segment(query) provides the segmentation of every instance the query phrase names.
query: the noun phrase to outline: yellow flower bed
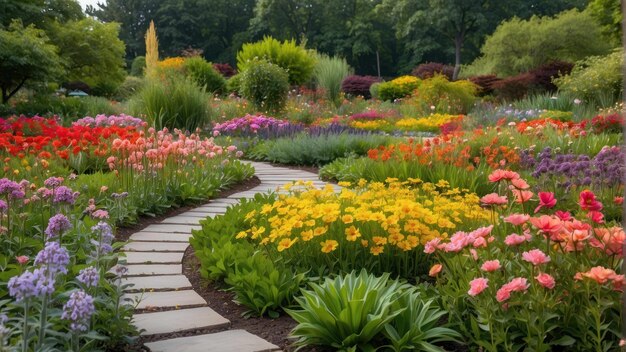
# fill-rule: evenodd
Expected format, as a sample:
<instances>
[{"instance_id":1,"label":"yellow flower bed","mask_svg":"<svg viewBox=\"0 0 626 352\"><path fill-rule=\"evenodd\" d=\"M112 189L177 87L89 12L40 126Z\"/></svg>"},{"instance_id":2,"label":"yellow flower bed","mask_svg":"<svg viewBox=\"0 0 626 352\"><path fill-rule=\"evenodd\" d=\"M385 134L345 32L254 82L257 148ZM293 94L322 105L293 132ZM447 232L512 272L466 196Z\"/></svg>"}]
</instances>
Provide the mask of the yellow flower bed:
<instances>
[{"instance_id":1,"label":"yellow flower bed","mask_svg":"<svg viewBox=\"0 0 626 352\"><path fill-rule=\"evenodd\" d=\"M420 80L417 77L406 75L394 79L390 82L396 85L403 86L416 86L418 85Z\"/></svg>"},{"instance_id":2,"label":"yellow flower bed","mask_svg":"<svg viewBox=\"0 0 626 352\"><path fill-rule=\"evenodd\" d=\"M389 125L388 121L382 120L381 120L359 121L357 121L359 120L350 122L350 126L355 128L369 130L376 130L380 129Z\"/></svg>"},{"instance_id":3,"label":"yellow flower bed","mask_svg":"<svg viewBox=\"0 0 626 352\"><path fill-rule=\"evenodd\" d=\"M158 69L165 70L181 70L184 63L185 59L181 57L171 57L158 62L157 65Z\"/></svg>"},{"instance_id":4,"label":"yellow flower bed","mask_svg":"<svg viewBox=\"0 0 626 352\"><path fill-rule=\"evenodd\" d=\"M439 130L439 127L445 124L453 121L463 117L463 115L437 114L434 114L427 117L419 118L405 118L398 120L395 124L395 126L400 128L409 130L426 131L435 131Z\"/></svg>"},{"instance_id":5,"label":"yellow flower bed","mask_svg":"<svg viewBox=\"0 0 626 352\"><path fill-rule=\"evenodd\" d=\"M424 183L417 179L401 182L389 178L386 183L361 181L355 185L344 183L339 185L353 188L344 188L337 195L329 185L323 189L315 189L312 184L299 181L282 187L290 193L280 195L277 200L247 214L245 218L249 228L237 234L237 238L247 238L271 251L283 252L296 260L308 256L332 255L340 261L353 261L356 256L366 254L375 256L413 251L419 256L423 244L435 238L445 238L456 231L488 223L492 214L479 206L479 196L449 187L447 181L440 181L436 184Z\"/></svg>"}]
</instances>

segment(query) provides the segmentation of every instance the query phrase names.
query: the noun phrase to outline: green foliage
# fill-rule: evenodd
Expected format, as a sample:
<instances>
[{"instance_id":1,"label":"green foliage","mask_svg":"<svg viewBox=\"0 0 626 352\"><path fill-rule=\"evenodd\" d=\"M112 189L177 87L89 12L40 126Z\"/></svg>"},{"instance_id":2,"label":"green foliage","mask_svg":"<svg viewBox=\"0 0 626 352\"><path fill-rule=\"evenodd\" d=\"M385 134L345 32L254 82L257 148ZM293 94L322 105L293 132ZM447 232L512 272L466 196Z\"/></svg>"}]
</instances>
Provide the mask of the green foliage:
<instances>
[{"instance_id":1,"label":"green foliage","mask_svg":"<svg viewBox=\"0 0 626 352\"><path fill-rule=\"evenodd\" d=\"M341 103L340 98L342 80L351 73L351 69L345 59L336 57L330 57L323 55L318 57L314 72L315 80L318 86L324 90L327 98L337 106Z\"/></svg>"},{"instance_id":2,"label":"green foliage","mask_svg":"<svg viewBox=\"0 0 626 352\"><path fill-rule=\"evenodd\" d=\"M384 135L364 134L357 135L345 133L314 136L303 133L291 138L281 138L273 140L267 140L260 143L255 146L249 151L248 156L254 159L296 165L313 165L318 166L326 164L336 159L350 155L365 155L369 149L376 148L381 145L385 145L391 142L392 138Z\"/></svg>"},{"instance_id":3,"label":"green foliage","mask_svg":"<svg viewBox=\"0 0 626 352\"><path fill-rule=\"evenodd\" d=\"M259 109L263 111L279 111L284 107L287 97L289 89L288 74L280 67L268 62L255 60L253 63L247 63L246 69L241 74L241 81L240 88L242 95L250 101Z\"/></svg>"},{"instance_id":4,"label":"green foliage","mask_svg":"<svg viewBox=\"0 0 626 352\"><path fill-rule=\"evenodd\" d=\"M622 78L623 54L622 50L618 50L613 53L605 56L601 56L591 57L576 63L574 68L570 75L557 78L553 81L558 87L560 92L579 99L586 103L595 103L603 107L608 107L621 97L623 76Z\"/></svg>"},{"instance_id":5,"label":"green foliage","mask_svg":"<svg viewBox=\"0 0 626 352\"><path fill-rule=\"evenodd\" d=\"M199 88L195 83L187 79L173 78L165 84L160 81L148 80L143 87L129 102L129 109L134 116L142 116L150 124L158 129L165 127L172 129L177 128L193 131L198 127L202 127L210 122L209 103L210 97L203 88Z\"/></svg>"},{"instance_id":6,"label":"green foliage","mask_svg":"<svg viewBox=\"0 0 626 352\"><path fill-rule=\"evenodd\" d=\"M241 73L237 73L226 81L226 86L227 92L232 93L240 94L241 92L241 85L243 76Z\"/></svg>"},{"instance_id":7,"label":"green foliage","mask_svg":"<svg viewBox=\"0 0 626 352\"><path fill-rule=\"evenodd\" d=\"M481 49L482 56L472 64L473 68L467 70L473 73L488 74L496 74L500 76L508 76L527 71L546 63L557 60L572 62L578 61L592 55L605 55L610 48L602 37L601 29L588 12L581 12L577 10L570 10L553 17L539 17L535 16L528 20L514 18L500 24L494 33L488 37Z\"/></svg>"},{"instance_id":8,"label":"green foliage","mask_svg":"<svg viewBox=\"0 0 626 352\"><path fill-rule=\"evenodd\" d=\"M124 43L118 38L119 30L119 23L103 23L91 18L86 18L81 20L64 23L54 23L48 32L52 41L59 49L60 55L67 70L66 81L83 81L93 88L93 92L109 96L115 92L117 87L122 83L126 74L125 69L124 52L125 48Z\"/></svg>"},{"instance_id":9,"label":"green foliage","mask_svg":"<svg viewBox=\"0 0 626 352\"><path fill-rule=\"evenodd\" d=\"M15 106L14 113L20 115L32 116L36 115L45 116L51 116L56 115L62 118L64 123L68 124L72 121L87 116L95 116L99 114L114 115L120 113L119 107L112 105L110 101L101 97L60 97L49 95L38 95L31 99L18 102Z\"/></svg>"},{"instance_id":10,"label":"green foliage","mask_svg":"<svg viewBox=\"0 0 626 352\"><path fill-rule=\"evenodd\" d=\"M370 94L373 99L380 99L380 82L375 82L377 83L373 83L370 87Z\"/></svg>"},{"instance_id":11,"label":"green foliage","mask_svg":"<svg viewBox=\"0 0 626 352\"><path fill-rule=\"evenodd\" d=\"M48 42L48 38L43 31L37 29L33 26L24 27L18 22L13 22L7 30L0 28L0 88L2 92L2 103L7 103L9 99L28 83L41 83L58 78L63 71L56 47Z\"/></svg>"},{"instance_id":12,"label":"green foliage","mask_svg":"<svg viewBox=\"0 0 626 352\"><path fill-rule=\"evenodd\" d=\"M237 55L237 66L239 71L242 72L257 64L255 61L264 60L274 64L282 68L288 73L289 83L293 85L300 85L306 83L312 76L315 65L315 56L311 54L302 46L298 46L294 40L287 40L282 43L271 37L264 37L264 40L254 43L244 44L241 50Z\"/></svg>"},{"instance_id":13,"label":"green foliage","mask_svg":"<svg viewBox=\"0 0 626 352\"><path fill-rule=\"evenodd\" d=\"M408 84L397 84L393 81L388 82L383 82L378 85L378 95L381 100L388 101L394 101L397 99L401 99L411 95L413 91L419 87L420 82L418 81Z\"/></svg>"},{"instance_id":14,"label":"green foliage","mask_svg":"<svg viewBox=\"0 0 626 352\"><path fill-rule=\"evenodd\" d=\"M145 83L144 79L139 77L133 76L132 75L126 77L123 83L118 87L116 92L113 97L116 101L126 101L134 95L141 90Z\"/></svg>"},{"instance_id":15,"label":"green foliage","mask_svg":"<svg viewBox=\"0 0 626 352\"><path fill-rule=\"evenodd\" d=\"M423 114L429 114L433 112L449 114L466 114L472 107L477 97L478 89L476 85L467 80L460 80L452 82L448 81L446 77L442 75L436 75L433 77L422 81L417 92L411 99L411 104L414 104L421 108ZM434 105L435 109L431 109Z\"/></svg>"},{"instance_id":16,"label":"green foliage","mask_svg":"<svg viewBox=\"0 0 626 352\"><path fill-rule=\"evenodd\" d=\"M133 59L131 66L130 73L131 76L139 77L143 77L145 73L146 64L146 60L145 56L138 56Z\"/></svg>"},{"instance_id":17,"label":"green foliage","mask_svg":"<svg viewBox=\"0 0 626 352\"><path fill-rule=\"evenodd\" d=\"M217 72L213 67L212 64L200 57L186 58L183 65L186 75L189 77L201 87L205 87L207 92L214 93L223 93L226 86L226 82L222 75Z\"/></svg>"},{"instance_id":18,"label":"green foliage","mask_svg":"<svg viewBox=\"0 0 626 352\"><path fill-rule=\"evenodd\" d=\"M622 17L621 2L618 0L591 0L587 8L591 16L601 25L602 33L610 40L612 45L616 47L621 46L622 38Z\"/></svg>"}]
</instances>

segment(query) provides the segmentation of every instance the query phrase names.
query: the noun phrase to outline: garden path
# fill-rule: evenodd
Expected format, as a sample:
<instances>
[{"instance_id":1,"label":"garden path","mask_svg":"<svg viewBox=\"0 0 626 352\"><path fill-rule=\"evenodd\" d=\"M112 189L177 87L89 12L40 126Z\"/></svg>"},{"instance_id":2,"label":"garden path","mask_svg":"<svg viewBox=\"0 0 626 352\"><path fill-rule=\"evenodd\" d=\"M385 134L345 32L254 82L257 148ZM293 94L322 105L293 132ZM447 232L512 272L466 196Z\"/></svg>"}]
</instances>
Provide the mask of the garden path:
<instances>
[{"instance_id":1,"label":"garden path","mask_svg":"<svg viewBox=\"0 0 626 352\"><path fill-rule=\"evenodd\" d=\"M276 351L279 347L244 330L231 330L229 321L210 308L222 302L207 302L193 290L191 283L182 273L182 261L192 230L200 228L199 221L205 218L223 214L230 205L238 203L241 198L251 198L256 194L270 191L288 182L299 180L311 180L317 188L325 185L315 173L274 166L266 163L250 162L262 184L254 188L222 198L212 200L208 203L184 213L165 219L161 223L151 225L130 236L130 241L122 248L125 252L128 271L125 282L134 285L126 295L127 299L140 300L137 308L144 311L133 315L133 322L142 332L142 336L175 333L190 330L209 328L218 332L187 337L179 337L160 340L145 344L154 352L194 352L198 351L209 352L240 351L247 352ZM144 312L149 310L157 312Z\"/></svg>"}]
</instances>

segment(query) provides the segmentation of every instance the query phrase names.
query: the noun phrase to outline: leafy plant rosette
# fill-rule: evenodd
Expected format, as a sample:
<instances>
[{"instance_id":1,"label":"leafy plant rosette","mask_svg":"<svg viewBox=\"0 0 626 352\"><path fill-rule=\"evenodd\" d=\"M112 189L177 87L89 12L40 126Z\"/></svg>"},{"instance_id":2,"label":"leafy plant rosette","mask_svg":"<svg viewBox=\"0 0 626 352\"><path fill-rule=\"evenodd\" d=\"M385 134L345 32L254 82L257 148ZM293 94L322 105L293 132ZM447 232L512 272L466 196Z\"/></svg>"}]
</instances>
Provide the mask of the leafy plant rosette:
<instances>
[{"instance_id":1,"label":"leafy plant rosette","mask_svg":"<svg viewBox=\"0 0 626 352\"><path fill-rule=\"evenodd\" d=\"M463 334L475 345L487 351L518 350L529 348L535 351L549 351L559 347L583 351L605 351L615 349L620 339L621 323L620 297L624 286L624 275L618 273L622 260L622 249L626 237L621 227L605 223L602 212L603 205L590 190L581 191L579 197L579 209L575 215L563 210L557 210L557 201L552 192L538 192L538 202L525 181L516 172L496 170L489 177L489 181L499 184L500 192L487 195L480 200L484 206L491 208L494 215L503 217L503 223L469 232L457 232L448 239L432 239L424 249L441 263L431 267L430 274L437 277L437 284L444 307L450 312L450 320L458 324Z\"/></svg>"},{"instance_id":2,"label":"leafy plant rosette","mask_svg":"<svg viewBox=\"0 0 626 352\"><path fill-rule=\"evenodd\" d=\"M320 274L348 272L354 269L365 268L372 272L388 272L410 279L425 274L428 267L421 249L424 244L435 238L447 238L450 232L486 223L490 218L490 212L479 207L478 196L456 189L450 189L447 182L425 183L417 179L401 182L389 178L385 183L361 181L355 184L341 183L345 187L337 194L329 184L323 189L315 189L311 183L300 181L286 185L281 189L288 194L281 194L275 202L263 205L260 210L249 211L245 218L248 228L238 233L237 238L250 241L274 257L281 257L293 265L303 268L319 268Z\"/></svg>"}]
</instances>

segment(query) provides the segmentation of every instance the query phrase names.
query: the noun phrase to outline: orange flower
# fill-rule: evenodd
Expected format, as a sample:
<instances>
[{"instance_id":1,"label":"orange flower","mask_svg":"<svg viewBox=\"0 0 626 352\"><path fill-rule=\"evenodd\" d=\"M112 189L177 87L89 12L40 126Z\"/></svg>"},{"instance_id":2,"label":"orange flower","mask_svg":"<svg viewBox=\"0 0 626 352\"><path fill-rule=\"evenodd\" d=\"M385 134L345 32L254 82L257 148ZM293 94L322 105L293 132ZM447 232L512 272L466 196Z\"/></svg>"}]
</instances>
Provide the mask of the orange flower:
<instances>
[{"instance_id":1,"label":"orange flower","mask_svg":"<svg viewBox=\"0 0 626 352\"><path fill-rule=\"evenodd\" d=\"M442 269L442 264L436 264L432 266L429 271L429 276L434 277L436 277Z\"/></svg>"}]
</instances>

